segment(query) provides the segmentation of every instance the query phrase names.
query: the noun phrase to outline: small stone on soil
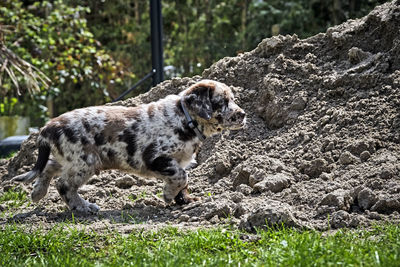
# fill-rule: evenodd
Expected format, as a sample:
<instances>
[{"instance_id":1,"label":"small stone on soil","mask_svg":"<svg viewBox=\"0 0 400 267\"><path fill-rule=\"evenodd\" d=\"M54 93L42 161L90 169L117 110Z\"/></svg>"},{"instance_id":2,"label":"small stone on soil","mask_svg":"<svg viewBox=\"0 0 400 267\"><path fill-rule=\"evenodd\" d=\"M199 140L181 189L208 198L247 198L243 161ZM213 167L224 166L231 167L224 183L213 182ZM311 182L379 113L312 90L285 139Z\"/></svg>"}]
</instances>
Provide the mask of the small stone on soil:
<instances>
[{"instance_id":1,"label":"small stone on soil","mask_svg":"<svg viewBox=\"0 0 400 267\"><path fill-rule=\"evenodd\" d=\"M119 188L124 189L128 189L132 187L135 183L135 179L131 178L133 177L129 175L126 175L120 178L117 178L115 181L115 185Z\"/></svg>"}]
</instances>

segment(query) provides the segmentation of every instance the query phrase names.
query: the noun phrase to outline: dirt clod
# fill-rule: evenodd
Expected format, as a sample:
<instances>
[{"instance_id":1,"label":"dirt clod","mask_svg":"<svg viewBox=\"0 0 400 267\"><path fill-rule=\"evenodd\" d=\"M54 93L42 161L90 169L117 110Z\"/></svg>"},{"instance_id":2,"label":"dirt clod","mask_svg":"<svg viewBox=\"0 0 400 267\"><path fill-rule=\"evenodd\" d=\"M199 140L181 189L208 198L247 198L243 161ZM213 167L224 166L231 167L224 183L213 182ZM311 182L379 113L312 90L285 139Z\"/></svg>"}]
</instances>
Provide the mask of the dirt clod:
<instances>
[{"instance_id":1,"label":"dirt clod","mask_svg":"<svg viewBox=\"0 0 400 267\"><path fill-rule=\"evenodd\" d=\"M255 192L260 192L270 191L274 193L280 192L284 189L288 187L290 184L290 177L284 174L280 173L274 175L270 175L266 177L260 182L256 183L253 187Z\"/></svg>"},{"instance_id":2,"label":"dirt clod","mask_svg":"<svg viewBox=\"0 0 400 267\"><path fill-rule=\"evenodd\" d=\"M348 211L350 208L351 203L352 205L353 199L350 193L351 192L342 189L338 189L333 192L329 193L323 197L320 203L320 205L325 205L329 206L334 207L338 210L343 210Z\"/></svg>"},{"instance_id":3,"label":"dirt clod","mask_svg":"<svg viewBox=\"0 0 400 267\"><path fill-rule=\"evenodd\" d=\"M291 207L288 204L279 202L280 201L267 200L267 201L260 203L259 207L257 208L241 221L240 227L243 229L250 230L257 228L265 228L267 223L268 226L282 225L297 227L301 227L300 223L296 220L292 213Z\"/></svg>"},{"instance_id":4,"label":"dirt clod","mask_svg":"<svg viewBox=\"0 0 400 267\"><path fill-rule=\"evenodd\" d=\"M135 180L129 175L125 175L125 176L118 178L115 181L115 185L119 188L123 189L127 189L131 187L135 184Z\"/></svg>"},{"instance_id":5,"label":"dirt clod","mask_svg":"<svg viewBox=\"0 0 400 267\"><path fill-rule=\"evenodd\" d=\"M374 192L371 189L367 188L363 188L358 194L357 198L359 207L365 210L369 209L376 203L378 199Z\"/></svg>"}]
</instances>

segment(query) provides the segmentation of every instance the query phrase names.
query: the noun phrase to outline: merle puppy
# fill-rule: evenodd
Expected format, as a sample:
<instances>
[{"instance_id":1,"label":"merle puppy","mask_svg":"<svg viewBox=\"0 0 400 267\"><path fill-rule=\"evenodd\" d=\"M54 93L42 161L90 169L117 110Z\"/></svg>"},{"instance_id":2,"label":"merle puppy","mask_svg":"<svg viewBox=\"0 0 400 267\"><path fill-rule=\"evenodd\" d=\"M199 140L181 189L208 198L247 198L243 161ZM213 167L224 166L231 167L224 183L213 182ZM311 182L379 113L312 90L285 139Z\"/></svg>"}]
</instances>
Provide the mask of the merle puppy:
<instances>
[{"instance_id":1,"label":"merle puppy","mask_svg":"<svg viewBox=\"0 0 400 267\"><path fill-rule=\"evenodd\" d=\"M38 139L39 156L34 167L30 172L14 177L14 181L29 183L36 179L31 196L35 203L46 196L51 179L56 176L60 177L56 183L56 187L61 197L71 210L93 213L99 210L98 206L83 199L77 193L79 187L86 183L91 176L107 169L119 169L143 177L155 177L165 181L163 195L166 203L171 203L174 199L177 204L191 203L194 199L187 192L188 177L185 168L193 161L200 146L205 138L227 129L241 129L245 124L245 112L234 101L233 93L227 85L213 80L202 80L177 95L170 95L155 102L134 107L110 106L100 106L77 109L50 120L41 130Z\"/></svg>"}]
</instances>

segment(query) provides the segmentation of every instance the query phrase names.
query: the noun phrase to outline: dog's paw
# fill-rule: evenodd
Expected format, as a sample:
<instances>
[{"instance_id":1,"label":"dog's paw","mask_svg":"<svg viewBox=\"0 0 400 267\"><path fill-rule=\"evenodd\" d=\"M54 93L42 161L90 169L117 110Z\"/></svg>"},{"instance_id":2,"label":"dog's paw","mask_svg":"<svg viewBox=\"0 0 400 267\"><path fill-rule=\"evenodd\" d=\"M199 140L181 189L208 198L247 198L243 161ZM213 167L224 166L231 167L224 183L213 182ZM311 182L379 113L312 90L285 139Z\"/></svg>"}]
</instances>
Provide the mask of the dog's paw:
<instances>
[{"instance_id":1,"label":"dog's paw","mask_svg":"<svg viewBox=\"0 0 400 267\"><path fill-rule=\"evenodd\" d=\"M76 211L80 213L91 214L95 214L99 212L100 208L94 203L87 202L83 205L80 205L73 208L72 210Z\"/></svg>"},{"instance_id":2,"label":"dog's paw","mask_svg":"<svg viewBox=\"0 0 400 267\"><path fill-rule=\"evenodd\" d=\"M201 200L202 199L198 197L194 197L190 196L187 190L187 188L181 190L178 194L174 199L176 204L181 205L189 204L194 202L197 201Z\"/></svg>"},{"instance_id":3,"label":"dog's paw","mask_svg":"<svg viewBox=\"0 0 400 267\"><path fill-rule=\"evenodd\" d=\"M172 199L168 197L164 194L163 197L164 201L167 206L170 206L172 203L173 199Z\"/></svg>"},{"instance_id":4,"label":"dog's paw","mask_svg":"<svg viewBox=\"0 0 400 267\"><path fill-rule=\"evenodd\" d=\"M37 180L34 185L31 195L31 198L34 203L36 203L38 202L47 194L50 181L49 181L46 183L42 183L38 180Z\"/></svg>"}]
</instances>

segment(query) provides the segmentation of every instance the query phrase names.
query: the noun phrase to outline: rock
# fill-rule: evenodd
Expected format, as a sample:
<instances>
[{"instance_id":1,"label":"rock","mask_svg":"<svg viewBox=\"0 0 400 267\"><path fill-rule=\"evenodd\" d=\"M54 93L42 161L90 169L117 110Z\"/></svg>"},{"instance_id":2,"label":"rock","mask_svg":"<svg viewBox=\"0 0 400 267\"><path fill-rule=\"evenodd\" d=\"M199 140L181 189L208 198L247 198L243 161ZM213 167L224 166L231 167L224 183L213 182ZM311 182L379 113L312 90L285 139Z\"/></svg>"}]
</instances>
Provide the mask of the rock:
<instances>
[{"instance_id":1,"label":"rock","mask_svg":"<svg viewBox=\"0 0 400 267\"><path fill-rule=\"evenodd\" d=\"M356 156L360 156L361 154L362 153L366 151L370 153L373 153L375 150L374 145L372 141L361 140L353 143L352 143L345 148L345 150L350 152L351 153Z\"/></svg>"},{"instance_id":2,"label":"rock","mask_svg":"<svg viewBox=\"0 0 400 267\"><path fill-rule=\"evenodd\" d=\"M349 213L343 210L340 210L333 213L332 214L330 219L330 223L333 228L341 228L346 227L349 225L350 215Z\"/></svg>"},{"instance_id":3,"label":"rock","mask_svg":"<svg viewBox=\"0 0 400 267\"><path fill-rule=\"evenodd\" d=\"M324 172L327 172L331 169L328 167L328 163L325 159L321 158L317 158L317 159L311 161L307 161L303 162L300 168L300 171L305 174L306 174L311 178L317 178L321 174Z\"/></svg>"},{"instance_id":4,"label":"rock","mask_svg":"<svg viewBox=\"0 0 400 267\"><path fill-rule=\"evenodd\" d=\"M83 195L87 194L91 192L96 192L96 187L95 185L91 185L87 184L78 189L78 193Z\"/></svg>"},{"instance_id":5,"label":"rock","mask_svg":"<svg viewBox=\"0 0 400 267\"><path fill-rule=\"evenodd\" d=\"M252 189L250 186L244 184L240 184L236 189L236 191L241 193L245 195L250 195L253 190Z\"/></svg>"},{"instance_id":6,"label":"rock","mask_svg":"<svg viewBox=\"0 0 400 267\"><path fill-rule=\"evenodd\" d=\"M96 189L98 190L94 192L96 192L95 195L96 196L102 198L104 198L106 195L106 191L105 193L104 189Z\"/></svg>"},{"instance_id":7,"label":"rock","mask_svg":"<svg viewBox=\"0 0 400 267\"><path fill-rule=\"evenodd\" d=\"M340 155L339 159L339 163L343 165L348 165L353 163L357 161L356 157L352 155L349 151L346 151Z\"/></svg>"},{"instance_id":8,"label":"rock","mask_svg":"<svg viewBox=\"0 0 400 267\"><path fill-rule=\"evenodd\" d=\"M160 203L161 201L164 205L164 202L161 200L157 198L145 198L143 201L144 204L148 206L158 206L162 203Z\"/></svg>"},{"instance_id":9,"label":"rock","mask_svg":"<svg viewBox=\"0 0 400 267\"><path fill-rule=\"evenodd\" d=\"M392 178L394 174L393 173L391 170L385 169L380 173L380 178L387 180L388 179Z\"/></svg>"},{"instance_id":10,"label":"rock","mask_svg":"<svg viewBox=\"0 0 400 267\"><path fill-rule=\"evenodd\" d=\"M250 187L254 187L254 185L264 180L266 176L266 175L262 170L256 169L251 175L250 173L249 179L248 179Z\"/></svg>"},{"instance_id":11,"label":"rock","mask_svg":"<svg viewBox=\"0 0 400 267\"><path fill-rule=\"evenodd\" d=\"M130 203L125 203L122 207L123 210L129 210L133 209L133 205Z\"/></svg>"},{"instance_id":12,"label":"rock","mask_svg":"<svg viewBox=\"0 0 400 267\"><path fill-rule=\"evenodd\" d=\"M319 205L316 210L316 214L319 216L324 215L322 216L326 217L326 214L330 214L336 211L337 209L338 208L326 205Z\"/></svg>"},{"instance_id":13,"label":"rock","mask_svg":"<svg viewBox=\"0 0 400 267\"><path fill-rule=\"evenodd\" d=\"M218 201L213 202L209 203L206 203L205 207L204 207L207 212L204 217L208 220L217 215L220 218L224 218L229 217L232 213L232 209L228 202L225 200L220 200Z\"/></svg>"},{"instance_id":14,"label":"rock","mask_svg":"<svg viewBox=\"0 0 400 267\"><path fill-rule=\"evenodd\" d=\"M250 243L251 242L255 242L261 239L262 238L258 235L241 234L240 233L240 237L239 237L242 242Z\"/></svg>"},{"instance_id":15,"label":"rock","mask_svg":"<svg viewBox=\"0 0 400 267\"><path fill-rule=\"evenodd\" d=\"M357 47L352 47L348 52L348 56L350 63L355 64L357 64L362 61L369 57L371 54L367 52L365 52L361 49Z\"/></svg>"},{"instance_id":16,"label":"rock","mask_svg":"<svg viewBox=\"0 0 400 267\"><path fill-rule=\"evenodd\" d=\"M92 176L89 180L87 184L94 185L92 184L96 184L102 181L101 180L97 175L93 175L95 176Z\"/></svg>"},{"instance_id":17,"label":"rock","mask_svg":"<svg viewBox=\"0 0 400 267\"><path fill-rule=\"evenodd\" d=\"M199 221L199 217L195 216L191 217L188 221L191 222L195 222Z\"/></svg>"},{"instance_id":18,"label":"rock","mask_svg":"<svg viewBox=\"0 0 400 267\"><path fill-rule=\"evenodd\" d=\"M290 177L284 174L280 173L279 174L271 175L267 176L264 180L256 184L255 184L253 188L255 192L261 192L270 191L275 193L280 192L284 189L288 187L289 187L291 181Z\"/></svg>"},{"instance_id":19,"label":"rock","mask_svg":"<svg viewBox=\"0 0 400 267\"><path fill-rule=\"evenodd\" d=\"M264 228L264 229L268 226L284 225L294 227L300 227L301 225L293 215L291 208L288 204L273 200L268 200L258 204L256 209L252 212L249 215L246 219L242 220L239 227L242 229L251 230L258 228Z\"/></svg>"},{"instance_id":20,"label":"rock","mask_svg":"<svg viewBox=\"0 0 400 267\"><path fill-rule=\"evenodd\" d=\"M279 36L274 36L270 38L267 38L260 42L255 50L256 53L260 54L261 57L265 57L273 53L277 53L280 49L284 47L287 42L296 42L298 39L296 35L291 36L287 36L277 35Z\"/></svg>"},{"instance_id":21,"label":"rock","mask_svg":"<svg viewBox=\"0 0 400 267\"><path fill-rule=\"evenodd\" d=\"M371 156L370 152L368 151L363 151L362 153L361 151L360 158L362 162L364 162L368 160Z\"/></svg>"},{"instance_id":22,"label":"rock","mask_svg":"<svg viewBox=\"0 0 400 267\"><path fill-rule=\"evenodd\" d=\"M370 209L376 202L378 200L376 196L372 190L368 188L364 188L358 193L357 198L358 202L358 206L363 209L366 210Z\"/></svg>"},{"instance_id":23,"label":"rock","mask_svg":"<svg viewBox=\"0 0 400 267\"><path fill-rule=\"evenodd\" d=\"M181 222L185 222L189 221L190 217L189 215L185 214L181 214L179 217L178 221Z\"/></svg>"},{"instance_id":24,"label":"rock","mask_svg":"<svg viewBox=\"0 0 400 267\"><path fill-rule=\"evenodd\" d=\"M378 212L374 212L374 211L372 212L366 212L367 217L372 220L382 220L382 214L381 216Z\"/></svg>"},{"instance_id":25,"label":"rock","mask_svg":"<svg viewBox=\"0 0 400 267\"><path fill-rule=\"evenodd\" d=\"M216 163L215 168L217 174L221 176L223 176L227 174L231 168L230 163L225 160L220 158Z\"/></svg>"},{"instance_id":26,"label":"rock","mask_svg":"<svg viewBox=\"0 0 400 267\"><path fill-rule=\"evenodd\" d=\"M277 129L283 127L286 122L288 118L288 111L284 105L280 102L273 100L265 106L257 108L257 113L264 119L267 125L270 129Z\"/></svg>"},{"instance_id":27,"label":"rock","mask_svg":"<svg viewBox=\"0 0 400 267\"><path fill-rule=\"evenodd\" d=\"M332 176L331 178L331 175L325 172L322 172L319 177L321 179L325 181L331 180Z\"/></svg>"},{"instance_id":28,"label":"rock","mask_svg":"<svg viewBox=\"0 0 400 267\"><path fill-rule=\"evenodd\" d=\"M325 148L325 151L331 151L335 149L335 143L331 141L331 142L328 143Z\"/></svg>"},{"instance_id":29,"label":"rock","mask_svg":"<svg viewBox=\"0 0 400 267\"><path fill-rule=\"evenodd\" d=\"M218 215L217 215L213 216L213 217L209 219L209 222L213 224L216 224L220 221Z\"/></svg>"},{"instance_id":30,"label":"rock","mask_svg":"<svg viewBox=\"0 0 400 267\"><path fill-rule=\"evenodd\" d=\"M392 213L392 212L396 211L400 212L400 203L399 199L380 199L371 207L371 211L375 211L379 213L388 214Z\"/></svg>"},{"instance_id":31,"label":"rock","mask_svg":"<svg viewBox=\"0 0 400 267\"><path fill-rule=\"evenodd\" d=\"M341 189L338 189L333 192L329 193L328 194L324 196L319 205L321 206L324 205L335 207L338 210L343 210L347 211L350 209L350 205L353 203L353 199L349 191Z\"/></svg>"},{"instance_id":32,"label":"rock","mask_svg":"<svg viewBox=\"0 0 400 267\"><path fill-rule=\"evenodd\" d=\"M126 175L122 177L117 179L115 182L115 185L119 188L124 189L128 189L134 185L135 184L135 180L130 175Z\"/></svg>"},{"instance_id":33,"label":"rock","mask_svg":"<svg viewBox=\"0 0 400 267\"><path fill-rule=\"evenodd\" d=\"M394 211L390 216L392 220L399 221L400 217L400 215L398 211Z\"/></svg>"},{"instance_id":34,"label":"rock","mask_svg":"<svg viewBox=\"0 0 400 267\"><path fill-rule=\"evenodd\" d=\"M242 205L241 204L237 204L234 212L234 217L239 218L243 215L247 213L247 209Z\"/></svg>"},{"instance_id":35,"label":"rock","mask_svg":"<svg viewBox=\"0 0 400 267\"><path fill-rule=\"evenodd\" d=\"M356 216L352 216L350 222L348 226L350 227L354 227L354 228L362 226L366 226L367 225L367 221L365 217L361 215L354 215Z\"/></svg>"},{"instance_id":36,"label":"rock","mask_svg":"<svg viewBox=\"0 0 400 267\"><path fill-rule=\"evenodd\" d=\"M230 198L233 202L237 203L241 202L244 197L244 194L240 192L233 192L230 194Z\"/></svg>"},{"instance_id":37,"label":"rock","mask_svg":"<svg viewBox=\"0 0 400 267\"><path fill-rule=\"evenodd\" d=\"M245 168L239 168L239 170L235 170L236 174L234 177L233 182L233 187L236 188L240 185L244 184L247 185L249 184L250 171Z\"/></svg>"},{"instance_id":38,"label":"rock","mask_svg":"<svg viewBox=\"0 0 400 267\"><path fill-rule=\"evenodd\" d=\"M295 110L297 111L304 110L306 106L307 100L308 99L304 96L298 96L294 98L290 106L291 110Z\"/></svg>"}]
</instances>

